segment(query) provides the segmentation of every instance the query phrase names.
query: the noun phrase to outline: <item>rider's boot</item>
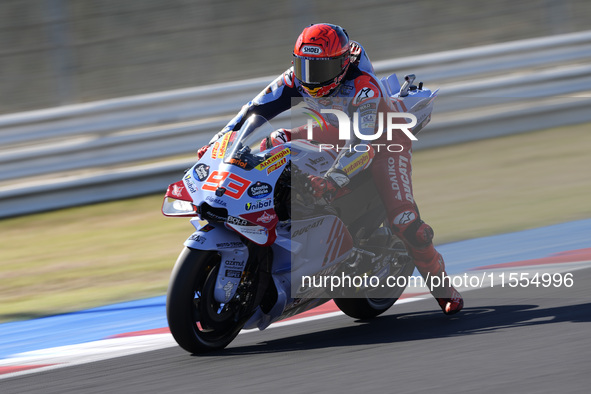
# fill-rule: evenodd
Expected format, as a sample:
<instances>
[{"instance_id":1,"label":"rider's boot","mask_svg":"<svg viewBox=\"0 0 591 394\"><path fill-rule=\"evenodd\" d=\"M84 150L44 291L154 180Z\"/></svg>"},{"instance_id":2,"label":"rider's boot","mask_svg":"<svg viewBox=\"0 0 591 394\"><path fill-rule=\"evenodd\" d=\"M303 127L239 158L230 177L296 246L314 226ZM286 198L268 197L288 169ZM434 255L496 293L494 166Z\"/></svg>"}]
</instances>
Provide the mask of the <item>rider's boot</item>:
<instances>
[{"instance_id":1,"label":"rider's boot","mask_svg":"<svg viewBox=\"0 0 591 394\"><path fill-rule=\"evenodd\" d=\"M441 255L434 247L432 240L434 234L432 228L421 220L416 209L404 211L395 216L391 227L394 233L404 240L410 256L414 259L414 262L418 270L425 280L427 286L444 313L450 315L459 312L463 307L463 300L461 294L455 289L451 283L451 279L447 274L445 270L445 264Z\"/></svg>"},{"instance_id":2,"label":"rider's boot","mask_svg":"<svg viewBox=\"0 0 591 394\"><path fill-rule=\"evenodd\" d=\"M451 283L451 279L447 274L445 270L445 265L441 254L435 250L433 243L425 248L412 250L411 254L414 259L417 268L419 272L425 280L426 285L438 303L442 310L447 315L451 315L460 311L463 307L464 303L461 294L455 289Z\"/></svg>"}]
</instances>

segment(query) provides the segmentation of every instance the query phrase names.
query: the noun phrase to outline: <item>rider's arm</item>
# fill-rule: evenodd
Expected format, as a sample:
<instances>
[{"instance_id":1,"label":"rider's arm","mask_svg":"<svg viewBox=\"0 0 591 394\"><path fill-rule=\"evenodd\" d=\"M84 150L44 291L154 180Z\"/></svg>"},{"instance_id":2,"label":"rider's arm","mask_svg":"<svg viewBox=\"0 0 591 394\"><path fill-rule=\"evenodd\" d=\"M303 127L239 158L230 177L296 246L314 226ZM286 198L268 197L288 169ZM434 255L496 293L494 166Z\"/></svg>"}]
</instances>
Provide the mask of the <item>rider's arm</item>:
<instances>
[{"instance_id":1,"label":"rider's arm","mask_svg":"<svg viewBox=\"0 0 591 394\"><path fill-rule=\"evenodd\" d=\"M334 181L337 186L342 187L346 185L350 179L365 169L369 167L374 156L374 149L371 144L371 139L359 138L353 130L356 129L361 136L366 136L370 137L375 135L378 124L378 110L382 96L378 87L373 84L367 76L362 76L355 81L356 93L349 106L349 111L351 122L351 139L339 153L331 169L327 172L326 177Z\"/></svg>"},{"instance_id":2,"label":"rider's arm","mask_svg":"<svg viewBox=\"0 0 591 394\"><path fill-rule=\"evenodd\" d=\"M218 133L212 139L209 143L211 144L228 131L238 130L250 115L260 115L269 120L292 107L292 98L301 96L295 87L292 67L290 68L272 82L252 100L242 107L241 111Z\"/></svg>"}]
</instances>

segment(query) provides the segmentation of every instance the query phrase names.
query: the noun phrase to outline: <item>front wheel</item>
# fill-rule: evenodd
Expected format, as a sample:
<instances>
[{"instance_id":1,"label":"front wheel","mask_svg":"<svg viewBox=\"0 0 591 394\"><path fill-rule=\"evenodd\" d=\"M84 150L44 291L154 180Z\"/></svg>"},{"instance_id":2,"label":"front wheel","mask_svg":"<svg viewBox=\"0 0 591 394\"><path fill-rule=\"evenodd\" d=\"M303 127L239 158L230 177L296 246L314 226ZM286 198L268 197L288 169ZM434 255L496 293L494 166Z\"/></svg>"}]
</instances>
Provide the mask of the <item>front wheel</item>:
<instances>
[{"instance_id":1,"label":"front wheel","mask_svg":"<svg viewBox=\"0 0 591 394\"><path fill-rule=\"evenodd\" d=\"M166 305L169 328L175 340L182 348L191 353L200 353L224 348L236 337L246 322L249 316L242 316L228 304L221 304L214 299L214 290L220 263L220 255L213 251L205 251L185 248L178 258L172 273L167 295L167 301Z\"/></svg>"}]
</instances>

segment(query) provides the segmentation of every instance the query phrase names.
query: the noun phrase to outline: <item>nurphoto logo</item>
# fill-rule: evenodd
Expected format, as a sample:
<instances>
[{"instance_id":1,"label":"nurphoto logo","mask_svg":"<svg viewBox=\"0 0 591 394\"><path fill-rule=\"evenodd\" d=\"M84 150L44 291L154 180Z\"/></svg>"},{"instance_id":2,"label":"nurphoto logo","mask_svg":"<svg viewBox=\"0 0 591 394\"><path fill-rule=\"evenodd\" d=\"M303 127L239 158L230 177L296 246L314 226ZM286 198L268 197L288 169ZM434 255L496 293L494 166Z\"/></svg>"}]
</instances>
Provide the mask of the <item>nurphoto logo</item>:
<instances>
[{"instance_id":1,"label":"nurphoto logo","mask_svg":"<svg viewBox=\"0 0 591 394\"><path fill-rule=\"evenodd\" d=\"M417 119L414 114L401 112L377 112L377 129L374 134L362 134L359 129L360 120L357 111L353 115L352 121L345 112L337 109L321 109L319 113L312 110L313 114L307 113L311 118L307 120L307 138L313 141L313 122L316 121L322 130L326 122L321 114L327 114L334 115L338 121L339 139L345 142L353 141L351 130L358 141L376 141L385 133L388 141L392 141L394 132L402 132L412 141L418 140L410 130L417 124ZM342 146L330 144L319 144L319 150L331 149L340 150L346 150L360 152L368 152L372 147L378 152L382 149L392 152L401 152L404 148L401 144L365 143ZM406 118L410 122L404 122Z\"/></svg>"}]
</instances>

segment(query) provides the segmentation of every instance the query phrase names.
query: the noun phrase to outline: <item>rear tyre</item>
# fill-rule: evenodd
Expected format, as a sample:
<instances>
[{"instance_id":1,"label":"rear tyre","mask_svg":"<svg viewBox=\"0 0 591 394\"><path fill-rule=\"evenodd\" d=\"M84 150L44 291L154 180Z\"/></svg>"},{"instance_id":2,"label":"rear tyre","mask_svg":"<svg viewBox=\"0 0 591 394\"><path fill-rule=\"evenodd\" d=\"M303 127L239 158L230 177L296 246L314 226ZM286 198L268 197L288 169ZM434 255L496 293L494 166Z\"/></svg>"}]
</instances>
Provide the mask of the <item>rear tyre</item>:
<instances>
[{"instance_id":1,"label":"rear tyre","mask_svg":"<svg viewBox=\"0 0 591 394\"><path fill-rule=\"evenodd\" d=\"M404 286L387 287L385 288L381 286L379 288L366 290L364 294L359 297L353 298L335 298L334 301L341 311L351 317L364 320L371 319L387 311L398 299L404 291L415 268L412 258L410 258L404 245L397 237L396 238L386 226L378 227L368 239L362 242L364 248L384 257L389 261L391 256L395 256L392 262L390 262L390 271L389 276L396 277L405 277L406 280L401 282L397 280L396 283L404 284ZM362 229L359 234L363 234L364 230ZM366 272L365 268L361 272Z\"/></svg>"},{"instance_id":2,"label":"rear tyre","mask_svg":"<svg viewBox=\"0 0 591 394\"><path fill-rule=\"evenodd\" d=\"M387 311L398 299L402 294L406 287L406 286L402 287L393 287L391 295L387 298L372 298L370 291L366 293L366 296L361 298L335 298L334 300L339 309L344 313L349 316L356 319L366 320L374 318ZM400 272L397 276L404 276L408 278L414 270L414 266L410 260L409 262L405 263Z\"/></svg>"},{"instance_id":3,"label":"rear tyre","mask_svg":"<svg viewBox=\"0 0 591 394\"><path fill-rule=\"evenodd\" d=\"M166 307L169 327L174 339L182 348L191 353L201 353L209 351L223 349L236 337L246 322L248 317L240 317L233 309L216 301L213 294L218 272L220 265L220 255L216 252L185 248L181 253L173 269L168 290Z\"/></svg>"}]
</instances>

